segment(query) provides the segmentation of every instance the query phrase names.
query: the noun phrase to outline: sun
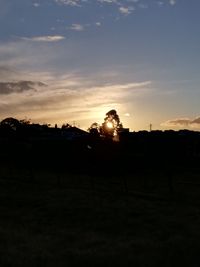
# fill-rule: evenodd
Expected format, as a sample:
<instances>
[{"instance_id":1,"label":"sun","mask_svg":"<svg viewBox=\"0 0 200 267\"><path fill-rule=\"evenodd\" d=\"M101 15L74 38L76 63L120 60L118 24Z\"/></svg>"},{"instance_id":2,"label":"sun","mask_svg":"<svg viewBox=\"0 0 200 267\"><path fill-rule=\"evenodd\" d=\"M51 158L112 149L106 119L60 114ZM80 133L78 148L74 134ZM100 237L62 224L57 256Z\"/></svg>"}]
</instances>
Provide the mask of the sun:
<instances>
[{"instance_id":1,"label":"sun","mask_svg":"<svg viewBox=\"0 0 200 267\"><path fill-rule=\"evenodd\" d=\"M111 122L107 122L106 125L109 129L112 129L113 127L113 123Z\"/></svg>"}]
</instances>

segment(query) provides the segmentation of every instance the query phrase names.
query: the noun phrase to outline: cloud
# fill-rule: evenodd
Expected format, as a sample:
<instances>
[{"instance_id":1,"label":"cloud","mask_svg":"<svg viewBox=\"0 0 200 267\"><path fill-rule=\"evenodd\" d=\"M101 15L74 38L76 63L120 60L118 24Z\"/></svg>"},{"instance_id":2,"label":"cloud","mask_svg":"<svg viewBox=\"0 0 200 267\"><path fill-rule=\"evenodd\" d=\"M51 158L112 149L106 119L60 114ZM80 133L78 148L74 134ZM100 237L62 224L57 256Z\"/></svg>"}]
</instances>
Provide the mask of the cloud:
<instances>
[{"instance_id":1,"label":"cloud","mask_svg":"<svg viewBox=\"0 0 200 267\"><path fill-rule=\"evenodd\" d=\"M164 2L162 1L158 1L157 3L159 6L163 6L164 4Z\"/></svg>"},{"instance_id":2,"label":"cloud","mask_svg":"<svg viewBox=\"0 0 200 267\"><path fill-rule=\"evenodd\" d=\"M19 65L24 63L24 59L23 55L26 54L26 49L23 41L19 40L21 41L13 42L1 43L0 46L0 60L1 64L0 71L0 77L3 69L5 74L5 68L6 68L8 72L9 66L14 66ZM4 67L5 66L7 67Z\"/></svg>"},{"instance_id":3,"label":"cloud","mask_svg":"<svg viewBox=\"0 0 200 267\"><path fill-rule=\"evenodd\" d=\"M117 3L118 5L119 1L115 0L98 0L98 2L103 3L110 3L108 4Z\"/></svg>"},{"instance_id":4,"label":"cloud","mask_svg":"<svg viewBox=\"0 0 200 267\"><path fill-rule=\"evenodd\" d=\"M95 25L99 27L101 26L101 22L96 22Z\"/></svg>"},{"instance_id":5,"label":"cloud","mask_svg":"<svg viewBox=\"0 0 200 267\"><path fill-rule=\"evenodd\" d=\"M40 4L36 2L32 4L34 5L33 6L37 8L38 6L39 8Z\"/></svg>"},{"instance_id":6,"label":"cloud","mask_svg":"<svg viewBox=\"0 0 200 267\"><path fill-rule=\"evenodd\" d=\"M105 5L109 5L115 7L117 7L118 11L123 15L127 15L126 16L132 13L138 8L140 9L144 9L148 8L149 1L131 0L54 0L56 4L74 7L82 7L86 4L84 3L94 3L98 4L99 3L101 7ZM174 6L177 2L177 0L165 0L172 6ZM160 6L164 5L164 1L162 0L157 0L156 3Z\"/></svg>"},{"instance_id":7,"label":"cloud","mask_svg":"<svg viewBox=\"0 0 200 267\"><path fill-rule=\"evenodd\" d=\"M81 7L83 3L92 2L94 2L94 0L54 0L57 4L69 6L74 7ZM98 2L102 4L115 4L119 5L123 2L129 2L136 3L140 1L138 0L122 0L124 1L116 0L96 0L96 2Z\"/></svg>"},{"instance_id":8,"label":"cloud","mask_svg":"<svg viewBox=\"0 0 200 267\"><path fill-rule=\"evenodd\" d=\"M35 90L36 88L37 87L46 86L45 84L40 82L26 81L19 81L17 82L0 82L0 95L7 95L13 93L20 93L24 91L31 90Z\"/></svg>"},{"instance_id":9,"label":"cloud","mask_svg":"<svg viewBox=\"0 0 200 267\"><path fill-rule=\"evenodd\" d=\"M83 126L87 128L92 122L97 121L101 122L106 112L110 109L114 108L121 111L123 115L126 111L123 107L125 102L132 97L135 92L148 88L151 83L150 81L114 83L105 83L95 75L89 78L73 73L59 75L52 73L40 73L33 73L27 77L31 76L36 78L40 77L42 84L38 84L35 82L26 81L25 87L18 87L19 83L10 82L11 88L12 87L8 94L1 94L0 103L0 113L2 119L9 116L13 116L18 118L22 118L26 116L36 122L59 123L77 121ZM7 85L2 83L4 87ZM43 84L47 85L44 88Z\"/></svg>"},{"instance_id":10,"label":"cloud","mask_svg":"<svg viewBox=\"0 0 200 267\"><path fill-rule=\"evenodd\" d=\"M176 0L169 0L169 4L173 6L174 5L176 4Z\"/></svg>"},{"instance_id":11,"label":"cloud","mask_svg":"<svg viewBox=\"0 0 200 267\"><path fill-rule=\"evenodd\" d=\"M80 0L55 0L56 3L61 4L72 6L80 6Z\"/></svg>"},{"instance_id":12,"label":"cloud","mask_svg":"<svg viewBox=\"0 0 200 267\"><path fill-rule=\"evenodd\" d=\"M84 30L84 26L80 24L73 24L69 27L68 28L75 31L83 31Z\"/></svg>"},{"instance_id":13,"label":"cloud","mask_svg":"<svg viewBox=\"0 0 200 267\"><path fill-rule=\"evenodd\" d=\"M122 6L118 8L120 9L119 10L122 14L127 15L131 14L135 9L134 7L126 7Z\"/></svg>"},{"instance_id":14,"label":"cloud","mask_svg":"<svg viewBox=\"0 0 200 267\"><path fill-rule=\"evenodd\" d=\"M5 67L13 69L14 68L19 70L20 69L24 70L24 69L28 70L43 71L44 69L48 71L50 67L51 68L56 66L59 62L64 60L64 56L66 60L71 57L72 50L63 48L63 42L50 42L26 40L18 38L13 41L9 42L0 42L0 67ZM66 41L65 48L69 47L71 48L70 44ZM30 80L25 77L23 80Z\"/></svg>"},{"instance_id":15,"label":"cloud","mask_svg":"<svg viewBox=\"0 0 200 267\"><path fill-rule=\"evenodd\" d=\"M28 37L21 37L20 39L27 41L42 42L57 42L65 39L65 37L60 35L54 35L52 36L44 36Z\"/></svg>"},{"instance_id":16,"label":"cloud","mask_svg":"<svg viewBox=\"0 0 200 267\"><path fill-rule=\"evenodd\" d=\"M187 118L180 118L169 120L165 122L164 122L160 125L166 127L185 128L189 128L188 129L192 128L196 129L200 129L200 117L197 117L193 119Z\"/></svg>"},{"instance_id":17,"label":"cloud","mask_svg":"<svg viewBox=\"0 0 200 267\"><path fill-rule=\"evenodd\" d=\"M0 81L12 81L13 79L17 79L19 76L19 72L12 69L6 66L0 66Z\"/></svg>"}]
</instances>

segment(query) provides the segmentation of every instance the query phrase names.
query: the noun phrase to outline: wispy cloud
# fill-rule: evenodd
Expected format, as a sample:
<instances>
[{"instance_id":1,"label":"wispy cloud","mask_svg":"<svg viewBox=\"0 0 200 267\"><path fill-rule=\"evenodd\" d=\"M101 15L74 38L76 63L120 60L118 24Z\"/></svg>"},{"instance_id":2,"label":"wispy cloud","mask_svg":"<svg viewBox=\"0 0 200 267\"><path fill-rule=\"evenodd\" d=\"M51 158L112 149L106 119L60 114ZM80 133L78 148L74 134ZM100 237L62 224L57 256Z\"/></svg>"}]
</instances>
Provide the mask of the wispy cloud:
<instances>
[{"instance_id":1,"label":"wispy cloud","mask_svg":"<svg viewBox=\"0 0 200 267\"><path fill-rule=\"evenodd\" d=\"M176 0L169 0L169 4L173 6L174 5L176 4Z\"/></svg>"},{"instance_id":2,"label":"wispy cloud","mask_svg":"<svg viewBox=\"0 0 200 267\"><path fill-rule=\"evenodd\" d=\"M52 38L48 41L44 41L47 40L42 38L32 40L32 38L19 38L19 37L14 40L10 42L0 42L0 67L7 68L26 69L26 74L30 70L35 70L40 71L44 69L47 70L53 66L58 59L62 59L65 52L65 56L70 55L70 51L63 51L61 56L55 48L62 46L62 42L59 42L60 38ZM12 75L13 81L17 78L22 76L21 75L17 76L18 75ZM27 80L27 77L21 78ZM9 81L8 79L1 81ZM5 76L8 78L10 76ZM1 72L0 77L1 79Z\"/></svg>"},{"instance_id":3,"label":"wispy cloud","mask_svg":"<svg viewBox=\"0 0 200 267\"><path fill-rule=\"evenodd\" d=\"M20 39L28 41L41 42L57 42L65 39L65 37L60 35L53 35L51 36L44 36L28 37L21 37Z\"/></svg>"},{"instance_id":4,"label":"wispy cloud","mask_svg":"<svg viewBox=\"0 0 200 267\"><path fill-rule=\"evenodd\" d=\"M150 81L115 83L111 83L99 82L96 76L90 78L71 73L63 75L58 75L51 73L46 73L46 80L43 75L32 73L32 77L41 78L40 83L33 82L31 85L34 89L26 90L22 90L19 92L18 88L14 88L9 94L2 94L0 100L0 109L1 117L14 116L20 118L27 116L36 121L41 122L45 121L49 123L62 123L67 121L70 122L74 120L78 121L83 126L87 128L92 122L96 121L101 122L106 112L111 108L115 108L124 114L128 112L123 108L124 104L134 93L144 89L148 90L151 83ZM44 89L43 84L47 85Z\"/></svg>"},{"instance_id":5,"label":"wispy cloud","mask_svg":"<svg viewBox=\"0 0 200 267\"><path fill-rule=\"evenodd\" d=\"M55 0L56 3L61 4L72 6L80 6L80 4L81 0Z\"/></svg>"},{"instance_id":6,"label":"wispy cloud","mask_svg":"<svg viewBox=\"0 0 200 267\"><path fill-rule=\"evenodd\" d=\"M39 8L40 4L36 2L32 4L34 5L33 6L37 8L38 6Z\"/></svg>"},{"instance_id":7,"label":"wispy cloud","mask_svg":"<svg viewBox=\"0 0 200 267\"><path fill-rule=\"evenodd\" d=\"M162 1L158 1L157 3L160 7L164 5L164 2Z\"/></svg>"},{"instance_id":8,"label":"wispy cloud","mask_svg":"<svg viewBox=\"0 0 200 267\"><path fill-rule=\"evenodd\" d=\"M46 85L40 82L26 81L18 81L16 82L0 82L0 95L7 95L13 93L20 93L24 91L31 90L35 90L35 87L45 86Z\"/></svg>"},{"instance_id":9,"label":"wispy cloud","mask_svg":"<svg viewBox=\"0 0 200 267\"><path fill-rule=\"evenodd\" d=\"M101 26L101 22L96 22L95 25L99 27Z\"/></svg>"},{"instance_id":10,"label":"wispy cloud","mask_svg":"<svg viewBox=\"0 0 200 267\"><path fill-rule=\"evenodd\" d=\"M118 5L119 1L117 0L98 0L98 2L103 3L108 3L112 4L113 3L117 3Z\"/></svg>"},{"instance_id":11,"label":"wispy cloud","mask_svg":"<svg viewBox=\"0 0 200 267\"><path fill-rule=\"evenodd\" d=\"M135 9L134 7L126 7L122 6L118 8L120 9L119 10L122 14L127 15L131 14Z\"/></svg>"},{"instance_id":12,"label":"wispy cloud","mask_svg":"<svg viewBox=\"0 0 200 267\"><path fill-rule=\"evenodd\" d=\"M66 28L69 29L76 31L83 31L84 29L84 25L78 24L73 24L69 27Z\"/></svg>"},{"instance_id":13,"label":"wispy cloud","mask_svg":"<svg viewBox=\"0 0 200 267\"><path fill-rule=\"evenodd\" d=\"M173 128L188 128L188 129L192 128L196 129L200 129L200 117L197 117L193 119L189 118L178 118L170 120L167 121L162 123L161 126L167 127L168 128L172 127Z\"/></svg>"},{"instance_id":14,"label":"wispy cloud","mask_svg":"<svg viewBox=\"0 0 200 267\"><path fill-rule=\"evenodd\" d=\"M131 0L54 0L56 4L74 7L82 7L87 3L99 3L101 6L108 5L117 7L118 11L123 15L128 15L138 8L143 9L149 8L148 7L149 1ZM167 0L170 5L173 6L177 3L177 0ZM164 1L162 0L155 1L157 4L161 6L164 5Z\"/></svg>"}]
</instances>

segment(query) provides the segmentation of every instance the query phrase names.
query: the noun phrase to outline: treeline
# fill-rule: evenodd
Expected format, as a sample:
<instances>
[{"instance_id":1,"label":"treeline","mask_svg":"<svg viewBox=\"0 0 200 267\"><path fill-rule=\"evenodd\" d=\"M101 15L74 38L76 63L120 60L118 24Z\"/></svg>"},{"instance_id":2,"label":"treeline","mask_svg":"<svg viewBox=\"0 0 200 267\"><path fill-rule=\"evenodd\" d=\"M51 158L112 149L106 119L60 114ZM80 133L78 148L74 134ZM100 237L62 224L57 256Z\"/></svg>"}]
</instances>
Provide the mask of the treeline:
<instances>
[{"instance_id":1,"label":"treeline","mask_svg":"<svg viewBox=\"0 0 200 267\"><path fill-rule=\"evenodd\" d=\"M98 174L118 174L131 173L135 171L158 170L172 170L188 168L198 168L200 156L200 132L184 130L178 131L155 131L123 132L119 133L119 142L115 142L110 138L87 132L69 125L59 128L46 125L33 124L11 118L8 118L0 123L0 160L1 164L7 164L8 161L12 165L26 166L32 168L47 168L57 171L69 171L93 173Z\"/></svg>"}]
</instances>

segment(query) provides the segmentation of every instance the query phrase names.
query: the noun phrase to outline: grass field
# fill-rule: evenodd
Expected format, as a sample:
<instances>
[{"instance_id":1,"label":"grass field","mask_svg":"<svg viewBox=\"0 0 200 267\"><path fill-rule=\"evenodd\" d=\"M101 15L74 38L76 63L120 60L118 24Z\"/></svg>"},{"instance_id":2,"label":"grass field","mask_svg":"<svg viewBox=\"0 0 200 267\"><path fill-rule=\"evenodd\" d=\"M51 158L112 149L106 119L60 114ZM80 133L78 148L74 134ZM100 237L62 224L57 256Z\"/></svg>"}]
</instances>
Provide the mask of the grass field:
<instances>
[{"instance_id":1,"label":"grass field","mask_svg":"<svg viewBox=\"0 0 200 267\"><path fill-rule=\"evenodd\" d=\"M170 192L166 176L161 173L136 173L125 177L107 176L98 175L98 176L64 172L59 174L55 171L38 170L31 174L30 169L2 166L0 170L0 266L144 266L200 266L199 252L200 244L200 188L197 184L198 173L185 172L181 174L173 174L174 185L174 191Z\"/></svg>"}]
</instances>

